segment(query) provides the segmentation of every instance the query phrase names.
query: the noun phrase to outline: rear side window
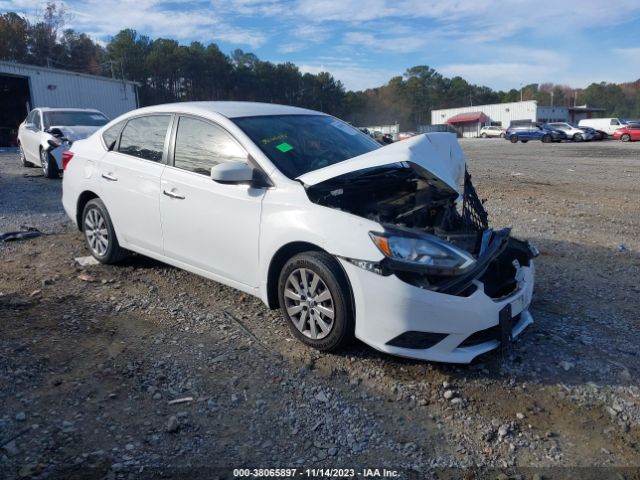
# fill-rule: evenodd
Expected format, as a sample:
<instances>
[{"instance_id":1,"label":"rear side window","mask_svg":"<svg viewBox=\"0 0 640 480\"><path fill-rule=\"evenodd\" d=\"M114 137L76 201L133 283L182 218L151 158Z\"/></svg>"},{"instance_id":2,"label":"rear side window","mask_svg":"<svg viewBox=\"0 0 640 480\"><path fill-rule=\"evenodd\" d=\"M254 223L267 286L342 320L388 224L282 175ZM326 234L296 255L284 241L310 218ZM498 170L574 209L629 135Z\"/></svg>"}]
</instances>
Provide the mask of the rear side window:
<instances>
[{"instance_id":1,"label":"rear side window","mask_svg":"<svg viewBox=\"0 0 640 480\"><path fill-rule=\"evenodd\" d=\"M212 167L220 163L229 162L247 162L247 153L230 135L220 128L203 120L187 117L181 117L178 125L175 143L174 164L177 168L209 176Z\"/></svg>"},{"instance_id":2,"label":"rear side window","mask_svg":"<svg viewBox=\"0 0 640 480\"><path fill-rule=\"evenodd\" d=\"M121 153L156 162L161 162L163 154L164 145L167 131L170 121L170 115L151 115L149 116L135 118L128 121L122 133L118 150Z\"/></svg>"},{"instance_id":3,"label":"rear side window","mask_svg":"<svg viewBox=\"0 0 640 480\"><path fill-rule=\"evenodd\" d=\"M104 131L102 135L103 140L108 150L112 150L115 146L115 144L119 136L123 126L125 122L124 121L116 124Z\"/></svg>"}]
</instances>

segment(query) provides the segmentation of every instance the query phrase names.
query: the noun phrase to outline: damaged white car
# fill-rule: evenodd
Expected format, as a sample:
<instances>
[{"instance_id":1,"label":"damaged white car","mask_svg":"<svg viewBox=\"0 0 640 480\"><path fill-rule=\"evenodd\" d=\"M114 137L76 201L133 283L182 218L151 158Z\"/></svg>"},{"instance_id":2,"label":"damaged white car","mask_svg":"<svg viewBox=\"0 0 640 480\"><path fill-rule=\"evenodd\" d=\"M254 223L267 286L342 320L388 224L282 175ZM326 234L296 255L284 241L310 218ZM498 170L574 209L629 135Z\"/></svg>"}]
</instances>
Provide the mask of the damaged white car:
<instances>
[{"instance_id":1,"label":"damaged white car","mask_svg":"<svg viewBox=\"0 0 640 480\"><path fill-rule=\"evenodd\" d=\"M465 363L519 335L533 321L528 309L533 293L535 247L511 237L509 229L494 231L488 227L487 215L474 190L455 136L444 132L421 135L383 147L363 133L336 118L314 111L279 105L236 102L202 102L164 105L136 110L118 118L87 139L76 143L64 155L63 205L68 215L77 223L93 256L103 263L118 263L132 250L260 297L270 308L280 307L293 334L305 344L327 352L340 348L354 336L382 352L426 360Z\"/></svg>"},{"instance_id":2,"label":"damaged white car","mask_svg":"<svg viewBox=\"0 0 640 480\"><path fill-rule=\"evenodd\" d=\"M51 108L37 108L31 111L18 130L18 144L21 164L25 167L41 166L44 174L47 178L58 178L62 168L62 155L75 141L86 138L108 122L108 118L100 111L91 109Z\"/></svg>"}]
</instances>

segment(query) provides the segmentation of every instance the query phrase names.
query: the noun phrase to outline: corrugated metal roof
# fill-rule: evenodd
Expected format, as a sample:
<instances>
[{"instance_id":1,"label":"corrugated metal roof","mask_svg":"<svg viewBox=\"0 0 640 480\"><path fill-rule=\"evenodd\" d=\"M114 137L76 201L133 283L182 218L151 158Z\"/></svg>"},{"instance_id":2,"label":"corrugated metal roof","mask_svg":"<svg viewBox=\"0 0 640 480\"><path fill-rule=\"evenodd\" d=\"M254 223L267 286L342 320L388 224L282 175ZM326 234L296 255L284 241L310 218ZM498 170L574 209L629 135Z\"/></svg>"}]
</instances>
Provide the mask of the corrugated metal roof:
<instances>
[{"instance_id":1,"label":"corrugated metal roof","mask_svg":"<svg viewBox=\"0 0 640 480\"><path fill-rule=\"evenodd\" d=\"M88 78L94 80L111 82L126 83L140 86L139 82L127 80L117 79L96 75L89 74L54 68L40 66L7 61L0 61L0 73L14 73L13 71L4 69L12 69L31 70L35 72L49 72L57 74Z\"/></svg>"},{"instance_id":2,"label":"corrugated metal roof","mask_svg":"<svg viewBox=\"0 0 640 480\"><path fill-rule=\"evenodd\" d=\"M454 116L448 119L447 123L456 123L477 122L482 122L487 118L483 112L470 112L468 113L462 113Z\"/></svg>"}]
</instances>

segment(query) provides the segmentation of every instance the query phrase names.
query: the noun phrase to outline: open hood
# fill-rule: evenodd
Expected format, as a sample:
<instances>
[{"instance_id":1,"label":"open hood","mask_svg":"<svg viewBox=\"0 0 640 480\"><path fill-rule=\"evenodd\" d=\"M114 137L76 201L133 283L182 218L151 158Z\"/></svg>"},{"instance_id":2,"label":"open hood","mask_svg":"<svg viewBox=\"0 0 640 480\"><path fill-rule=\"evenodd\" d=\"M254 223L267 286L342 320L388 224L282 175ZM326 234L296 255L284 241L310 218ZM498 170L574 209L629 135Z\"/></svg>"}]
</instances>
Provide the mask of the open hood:
<instances>
[{"instance_id":1,"label":"open hood","mask_svg":"<svg viewBox=\"0 0 640 480\"><path fill-rule=\"evenodd\" d=\"M100 126L52 126L47 129L47 132L52 134L56 136L60 135L64 137L73 142L78 140L85 139L96 131L102 127Z\"/></svg>"},{"instance_id":2,"label":"open hood","mask_svg":"<svg viewBox=\"0 0 640 480\"><path fill-rule=\"evenodd\" d=\"M458 193L462 193L465 171L465 162L463 153L454 134L437 132L419 135L406 140L388 145L362 155L302 175L296 178L306 185L312 186L342 175L360 170L396 163L409 162L423 168L446 184Z\"/></svg>"}]
</instances>

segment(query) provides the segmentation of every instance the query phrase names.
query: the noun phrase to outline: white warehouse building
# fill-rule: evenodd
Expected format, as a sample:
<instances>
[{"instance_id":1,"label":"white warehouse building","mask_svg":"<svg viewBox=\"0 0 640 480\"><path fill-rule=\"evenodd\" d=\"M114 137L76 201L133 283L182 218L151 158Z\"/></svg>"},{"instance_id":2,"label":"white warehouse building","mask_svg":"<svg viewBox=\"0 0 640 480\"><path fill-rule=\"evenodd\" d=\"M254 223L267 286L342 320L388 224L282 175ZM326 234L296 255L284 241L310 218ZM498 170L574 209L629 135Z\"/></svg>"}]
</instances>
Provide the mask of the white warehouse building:
<instances>
[{"instance_id":1,"label":"white warehouse building","mask_svg":"<svg viewBox=\"0 0 640 480\"><path fill-rule=\"evenodd\" d=\"M595 115L603 113L604 109L581 106L570 107L556 106L540 106L536 100L527 101L473 106L436 110L431 111L431 125L448 125L454 128L460 137L478 137L482 126L489 125L507 128L513 123L529 121L542 123L551 122L576 122L584 118L591 118Z\"/></svg>"},{"instance_id":2,"label":"white warehouse building","mask_svg":"<svg viewBox=\"0 0 640 480\"><path fill-rule=\"evenodd\" d=\"M0 147L9 147L16 146L17 127L24 119L30 110L36 107L89 108L100 110L110 119L138 107L137 83L81 73L4 61L0 61Z\"/></svg>"}]
</instances>

